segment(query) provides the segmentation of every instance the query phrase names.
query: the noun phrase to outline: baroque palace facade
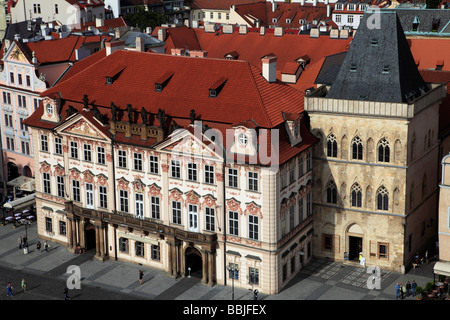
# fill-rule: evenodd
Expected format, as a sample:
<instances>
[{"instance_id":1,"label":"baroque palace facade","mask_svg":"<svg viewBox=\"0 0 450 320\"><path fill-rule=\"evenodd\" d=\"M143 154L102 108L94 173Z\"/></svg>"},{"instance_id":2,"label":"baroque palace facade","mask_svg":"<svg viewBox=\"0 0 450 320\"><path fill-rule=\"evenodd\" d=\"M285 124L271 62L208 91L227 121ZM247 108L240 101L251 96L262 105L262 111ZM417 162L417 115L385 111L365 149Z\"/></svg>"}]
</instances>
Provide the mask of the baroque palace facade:
<instances>
[{"instance_id":1,"label":"baroque palace facade","mask_svg":"<svg viewBox=\"0 0 450 320\"><path fill-rule=\"evenodd\" d=\"M230 284L272 294L277 293L312 257L312 146L316 141L303 117L303 95L285 84L274 80L273 56L262 58L262 71L246 62L174 56L119 50L121 42L106 43L106 56L87 68L43 93L41 106L25 122L32 129L35 160L38 235L42 238L66 244L69 251L94 249L98 260L112 259L134 262L164 270L173 277L199 273L205 285Z\"/></svg>"},{"instance_id":2,"label":"baroque palace facade","mask_svg":"<svg viewBox=\"0 0 450 320\"><path fill-rule=\"evenodd\" d=\"M446 93L446 85L425 83L419 73L398 19L395 13L387 11L380 14L380 29L367 27L368 14L362 22L340 68L327 84L320 86L305 98L305 109L309 114L314 134L321 140L314 152L315 169L314 178L314 255L339 261L358 260L361 254L367 264L404 273L417 251L423 253L436 237L437 227L438 180L439 146L438 136L439 106Z\"/></svg>"}]
</instances>

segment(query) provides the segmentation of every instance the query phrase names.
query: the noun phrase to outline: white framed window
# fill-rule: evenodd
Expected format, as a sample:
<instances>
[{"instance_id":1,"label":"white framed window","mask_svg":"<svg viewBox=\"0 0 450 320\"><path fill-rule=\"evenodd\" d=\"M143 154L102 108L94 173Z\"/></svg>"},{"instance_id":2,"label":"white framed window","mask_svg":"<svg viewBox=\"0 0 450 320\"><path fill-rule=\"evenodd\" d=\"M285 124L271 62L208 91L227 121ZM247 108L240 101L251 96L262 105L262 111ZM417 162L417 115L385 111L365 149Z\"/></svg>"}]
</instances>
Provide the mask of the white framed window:
<instances>
[{"instance_id":1,"label":"white framed window","mask_svg":"<svg viewBox=\"0 0 450 320\"><path fill-rule=\"evenodd\" d=\"M72 188L73 200L79 202L80 202L80 182L77 180L72 180Z\"/></svg>"},{"instance_id":2,"label":"white framed window","mask_svg":"<svg viewBox=\"0 0 450 320\"><path fill-rule=\"evenodd\" d=\"M134 170L141 171L142 171L143 167L142 162L142 153L135 153L133 154L134 162Z\"/></svg>"},{"instance_id":3,"label":"white framed window","mask_svg":"<svg viewBox=\"0 0 450 320\"><path fill-rule=\"evenodd\" d=\"M228 186L230 187L237 188L238 186L238 171L237 169L229 168L228 171Z\"/></svg>"},{"instance_id":4,"label":"white framed window","mask_svg":"<svg viewBox=\"0 0 450 320\"><path fill-rule=\"evenodd\" d=\"M104 186L99 186L99 207L103 208L107 208L107 188Z\"/></svg>"},{"instance_id":5,"label":"white framed window","mask_svg":"<svg viewBox=\"0 0 450 320\"><path fill-rule=\"evenodd\" d=\"M136 217L139 219L144 219L144 195L141 193L137 193L135 194L136 212Z\"/></svg>"},{"instance_id":6,"label":"white framed window","mask_svg":"<svg viewBox=\"0 0 450 320\"><path fill-rule=\"evenodd\" d=\"M4 117L5 119L5 126L7 127L11 127L12 129L13 125L13 121L12 119L13 119L11 114L6 114L6 112Z\"/></svg>"},{"instance_id":7,"label":"white framed window","mask_svg":"<svg viewBox=\"0 0 450 320\"><path fill-rule=\"evenodd\" d=\"M12 137L8 137L7 135L6 140L6 147L9 151L10 150L14 151L15 149L15 145L14 138Z\"/></svg>"},{"instance_id":8,"label":"white framed window","mask_svg":"<svg viewBox=\"0 0 450 320\"><path fill-rule=\"evenodd\" d=\"M205 229L208 231L215 231L215 210L214 208L206 207L205 210Z\"/></svg>"},{"instance_id":9,"label":"white framed window","mask_svg":"<svg viewBox=\"0 0 450 320\"><path fill-rule=\"evenodd\" d=\"M181 165L179 160L171 160L171 177L174 178L181 178Z\"/></svg>"},{"instance_id":10,"label":"white framed window","mask_svg":"<svg viewBox=\"0 0 450 320\"><path fill-rule=\"evenodd\" d=\"M145 256L144 252L144 248L145 246L143 242L136 241L135 244L135 252L136 256L144 257Z\"/></svg>"},{"instance_id":11,"label":"white framed window","mask_svg":"<svg viewBox=\"0 0 450 320\"><path fill-rule=\"evenodd\" d=\"M73 141L71 141L70 146L71 154L71 158L78 159L78 143Z\"/></svg>"},{"instance_id":12,"label":"white framed window","mask_svg":"<svg viewBox=\"0 0 450 320\"><path fill-rule=\"evenodd\" d=\"M21 141L22 151L23 154L30 155L30 145L28 141Z\"/></svg>"},{"instance_id":13,"label":"white framed window","mask_svg":"<svg viewBox=\"0 0 450 320\"><path fill-rule=\"evenodd\" d=\"M189 227L189 231L194 232L198 232L198 206L196 205L189 204L188 207L188 215Z\"/></svg>"},{"instance_id":14,"label":"white framed window","mask_svg":"<svg viewBox=\"0 0 450 320\"><path fill-rule=\"evenodd\" d=\"M214 166L212 165L205 165L204 167L205 183L212 184L214 184Z\"/></svg>"},{"instance_id":15,"label":"white framed window","mask_svg":"<svg viewBox=\"0 0 450 320\"><path fill-rule=\"evenodd\" d=\"M341 15L335 15L335 21L336 23L340 23L341 21Z\"/></svg>"},{"instance_id":16,"label":"white framed window","mask_svg":"<svg viewBox=\"0 0 450 320\"><path fill-rule=\"evenodd\" d=\"M62 176L57 176L57 196L59 197L63 197L65 196L64 187L64 177Z\"/></svg>"},{"instance_id":17,"label":"white framed window","mask_svg":"<svg viewBox=\"0 0 450 320\"><path fill-rule=\"evenodd\" d=\"M149 155L149 162L150 166L149 170L151 174L159 174L159 161L158 156Z\"/></svg>"},{"instance_id":18,"label":"white framed window","mask_svg":"<svg viewBox=\"0 0 450 320\"><path fill-rule=\"evenodd\" d=\"M308 151L307 154L306 165L307 163L307 171L310 171L312 168L312 158L311 151Z\"/></svg>"},{"instance_id":19,"label":"white framed window","mask_svg":"<svg viewBox=\"0 0 450 320\"><path fill-rule=\"evenodd\" d=\"M62 145L62 138L59 137L55 137L54 144L55 142L55 154L61 155L63 154Z\"/></svg>"},{"instance_id":20,"label":"white framed window","mask_svg":"<svg viewBox=\"0 0 450 320\"><path fill-rule=\"evenodd\" d=\"M155 219L160 219L160 199L159 197L151 196L151 208L152 218Z\"/></svg>"},{"instance_id":21,"label":"white framed window","mask_svg":"<svg viewBox=\"0 0 450 320\"><path fill-rule=\"evenodd\" d=\"M181 202L173 201L172 202L172 223L177 224L181 224L182 222L182 218L181 213L182 215L181 206Z\"/></svg>"},{"instance_id":22,"label":"white framed window","mask_svg":"<svg viewBox=\"0 0 450 320\"><path fill-rule=\"evenodd\" d=\"M93 209L94 207L94 197L93 184L89 183L87 183L85 184L86 192L86 208Z\"/></svg>"},{"instance_id":23,"label":"white framed window","mask_svg":"<svg viewBox=\"0 0 450 320\"><path fill-rule=\"evenodd\" d=\"M11 94L9 92L5 92L4 90L3 95L3 103L6 104L11 105Z\"/></svg>"},{"instance_id":24,"label":"white framed window","mask_svg":"<svg viewBox=\"0 0 450 320\"><path fill-rule=\"evenodd\" d=\"M234 211L229 211L229 234L231 235L238 236L239 234L239 213Z\"/></svg>"},{"instance_id":25,"label":"white framed window","mask_svg":"<svg viewBox=\"0 0 450 320\"><path fill-rule=\"evenodd\" d=\"M256 172L249 171L248 176L248 189L251 191L258 191L258 173Z\"/></svg>"},{"instance_id":26,"label":"white framed window","mask_svg":"<svg viewBox=\"0 0 450 320\"><path fill-rule=\"evenodd\" d=\"M253 240L258 240L259 238L259 220L258 216L250 215L247 217L249 218L248 222L249 230L249 238Z\"/></svg>"},{"instance_id":27,"label":"white framed window","mask_svg":"<svg viewBox=\"0 0 450 320\"><path fill-rule=\"evenodd\" d=\"M118 167L122 168L126 168L127 166L126 155L126 151L124 150L118 150Z\"/></svg>"},{"instance_id":28,"label":"white framed window","mask_svg":"<svg viewBox=\"0 0 450 320\"><path fill-rule=\"evenodd\" d=\"M45 172L43 174L43 192L47 194L50 194L51 192L50 178L50 174Z\"/></svg>"},{"instance_id":29,"label":"white framed window","mask_svg":"<svg viewBox=\"0 0 450 320\"><path fill-rule=\"evenodd\" d=\"M353 23L354 21L354 16L352 15L348 15L347 19L348 23Z\"/></svg>"},{"instance_id":30,"label":"white framed window","mask_svg":"<svg viewBox=\"0 0 450 320\"><path fill-rule=\"evenodd\" d=\"M105 157L105 148L103 147L98 146L97 149L97 163L100 164L106 164Z\"/></svg>"},{"instance_id":31,"label":"white framed window","mask_svg":"<svg viewBox=\"0 0 450 320\"><path fill-rule=\"evenodd\" d=\"M120 211L124 212L128 212L128 191L124 190L120 190L119 192L120 210Z\"/></svg>"},{"instance_id":32,"label":"white framed window","mask_svg":"<svg viewBox=\"0 0 450 320\"><path fill-rule=\"evenodd\" d=\"M41 151L46 152L48 152L48 136L46 135L41 135Z\"/></svg>"},{"instance_id":33,"label":"white framed window","mask_svg":"<svg viewBox=\"0 0 450 320\"><path fill-rule=\"evenodd\" d=\"M195 163L188 163L187 168L188 166L188 180L193 181L197 181L197 164Z\"/></svg>"},{"instance_id":34,"label":"white framed window","mask_svg":"<svg viewBox=\"0 0 450 320\"><path fill-rule=\"evenodd\" d=\"M83 145L84 151L84 161L88 161L90 162L92 161L91 146L92 145L86 144Z\"/></svg>"}]
</instances>

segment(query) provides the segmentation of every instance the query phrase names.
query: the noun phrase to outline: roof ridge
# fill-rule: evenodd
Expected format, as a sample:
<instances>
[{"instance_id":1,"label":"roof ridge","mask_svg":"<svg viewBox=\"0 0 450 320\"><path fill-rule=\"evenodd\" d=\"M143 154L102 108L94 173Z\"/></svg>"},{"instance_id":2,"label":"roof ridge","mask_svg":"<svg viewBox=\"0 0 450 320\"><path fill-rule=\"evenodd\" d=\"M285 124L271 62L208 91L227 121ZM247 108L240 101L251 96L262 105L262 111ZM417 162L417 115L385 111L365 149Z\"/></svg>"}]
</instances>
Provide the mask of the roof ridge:
<instances>
[{"instance_id":1,"label":"roof ridge","mask_svg":"<svg viewBox=\"0 0 450 320\"><path fill-rule=\"evenodd\" d=\"M254 75L253 69L258 69L256 70L260 71L260 69L253 65L252 65L248 62L246 62L246 64L250 73L251 77L253 81L253 84L256 90L259 101L264 113L264 115L270 127L274 126L273 125L271 120L267 112L260 90L255 78L255 73Z\"/></svg>"}]
</instances>

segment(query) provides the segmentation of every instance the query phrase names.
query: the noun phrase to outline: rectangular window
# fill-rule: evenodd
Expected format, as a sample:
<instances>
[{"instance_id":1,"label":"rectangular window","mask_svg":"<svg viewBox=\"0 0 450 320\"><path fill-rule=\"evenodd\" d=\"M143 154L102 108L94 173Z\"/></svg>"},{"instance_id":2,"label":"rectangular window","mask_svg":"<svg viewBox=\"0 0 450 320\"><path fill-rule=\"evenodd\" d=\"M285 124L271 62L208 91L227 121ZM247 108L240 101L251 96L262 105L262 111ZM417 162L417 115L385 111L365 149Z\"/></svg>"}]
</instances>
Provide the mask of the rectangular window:
<instances>
[{"instance_id":1,"label":"rectangular window","mask_svg":"<svg viewBox=\"0 0 450 320\"><path fill-rule=\"evenodd\" d=\"M347 19L348 21L348 23L353 23L354 20L353 15L348 15Z\"/></svg>"},{"instance_id":2,"label":"rectangular window","mask_svg":"<svg viewBox=\"0 0 450 320\"><path fill-rule=\"evenodd\" d=\"M26 119L24 118L20 118L20 130L25 131L28 131L28 126L22 122ZM23 133L26 134L25 132Z\"/></svg>"},{"instance_id":3,"label":"rectangular window","mask_svg":"<svg viewBox=\"0 0 450 320\"><path fill-rule=\"evenodd\" d=\"M7 149L10 150L14 151L15 149L15 147L14 138L10 137L6 137Z\"/></svg>"},{"instance_id":4,"label":"rectangular window","mask_svg":"<svg viewBox=\"0 0 450 320\"><path fill-rule=\"evenodd\" d=\"M311 152L310 150L307 154L307 171L310 171L312 168L312 164L311 160L312 160L311 156Z\"/></svg>"},{"instance_id":5,"label":"rectangular window","mask_svg":"<svg viewBox=\"0 0 450 320\"><path fill-rule=\"evenodd\" d=\"M171 177L176 178L181 178L181 168L180 161L178 160L171 160Z\"/></svg>"},{"instance_id":6,"label":"rectangular window","mask_svg":"<svg viewBox=\"0 0 450 320\"><path fill-rule=\"evenodd\" d=\"M106 164L105 157L105 148L103 147L97 147L97 160L98 164L104 164L102 165Z\"/></svg>"},{"instance_id":7,"label":"rectangular window","mask_svg":"<svg viewBox=\"0 0 450 320\"><path fill-rule=\"evenodd\" d=\"M312 194L310 191L307 195L307 217L309 217L312 213Z\"/></svg>"},{"instance_id":8,"label":"rectangular window","mask_svg":"<svg viewBox=\"0 0 450 320\"><path fill-rule=\"evenodd\" d=\"M52 232L52 219L48 217L46 217L45 220L45 227L47 232Z\"/></svg>"},{"instance_id":9,"label":"rectangular window","mask_svg":"<svg viewBox=\"0 0 450 320\"><path fill-rule=\"evenodd\" d=\"M88 161L91 162L92 160L91 149L91 145L87 144L85 144L83 145L84 149L84 161Z\"/></svg>"},{"instance_id":10,"label":"rectangular window","mask_svg":"<svg viewBox=\"0 0 450 320\"><path fill-rule=\"evenodd\" d=\"M238 171L237 169L233 169L229 168L228 171L228 186L231 187L237 188L238 186Z\"/></svg>"},{"instance_id":11,"label":"rectangular window","mask_svg":"<svg viewBox=\"0 0 450 320\"><path fill-rule=\"evenodd\" d=\"M304 202L303 198L300 198L299 203L299 223L303 221L303 216L304 206Z\"/></svg>"},{"instance_id":12,"label":"rectangular window","mask_svg":"<svg viewBox=\"0 0 450 320\"><path fill-rule=\"evenodd\" d=\"M80 202L80 182L76 180L72 180L72 186L73 200L79 202Z\"/></svg>"},{"instance_id":13,"label":"rectangular window","mask_svg":"<svg viewBox=\"0 0 450 320\"><path fill-rule=\"evenodd\" d=\"M248 189L251 191L258 191L258 173L256 172L251 172L250 170L248 177Z\"/></svg>"},{"instance_id":14,"label":"rectangular window","mask_svg":"<svg viewBox=\"0 0 450 320\"><path fill-rule=\"evenodd\" d=\"M336 23L340 23L341 21L341 15L336 15L335 17L335 21Z\"/></svg>"},{"instance_id":15,"label":"rectangular window","mask_svg":"<svg viewBox=\"0 0 450 320\"><path fill-rule=\"evenodd\" d=\"M193 163L188 163L188 180L193 181L197 181L197 164Z\"/></svg>"},{"instance_id":16,"label":"rectangular window","mask_svg":"<svg viewBox=\"0 0 450 320\"><path fill-rule=\"evenodd\" d=\"M238 236L239 234L238 232L239 222L238 218L239 216L238 212L233 211L229 211L229 234L232 235Z\"/></svg>"},{"instance_id":17,"label":"rectangular window","mask_svg":"<svg viewBox=\"0 0 450 320\"><path fill-rule=\"evenodd\" d=\"M149 158L150 167L149 169L151 174L159 174L159 161L158 156L154 156L150 155Z\"/></svg>"},{"instance_id":18,"label":"rectangular window","mask_svg":"<svg viewBox=\"0 0 450 320\"><path fill-rule=\"evenodd\" d=\"M134 162L134 170L141 171L142 171L142 154L140 153L135 153L133 154Z\"/></svg>"},{"instance_id":19,"label":"rectangular window","mask_svg":"<svg viewBox=\"0 0 450 320\"><path fill-rule=\"evenodd\" d=\"M14 73L12 72L10 72L10 83L14 84L15 76L14 78Z\"/></svg>"},{"instance_id":20,"label":"rectangular window","mask_svg":"<svg viewBox=\"0 0 450 320\"><path fill-rule=\"evenodd\" d=\"M221 13L219 11L218 16L219 21L221 18Z\"/></svg>"},{"instance_id":21,"label":"rectangular window","mask_svg":"<svg viewBox=\"0 0 450 320\"><path fill-rule=\"evenodd\" d=\"M129 249L127 248L129 248L128 243L128 239L126 238L120 237L119 240L119 251L123 253L128 253Z\"/></svg>"},{"instance_id":22,"label":"rectangular window","mask_svg":"<svg viewBox=\"0 0 450 320\"><path fill-rule=\"evenodd\" d=\"M152 196L151 199L151 208L152 218L155 219L160 219L160 199L161 198Z\"/></svg>"},{"instance_id":23,"label":"rectangular window","mask_svg":"<svg viewBox=\"0 0 450 320\"><path fill-rule=\"evenodd\" d=\"M62 145L62 138L58 137L55 137L55 141L54 139L55 145L55 154L61 155L63 154Z\"/></svg>"},{"instance_id":24,"label":"rectangular window","mask_svg":"<svg viewBox=\"0 0 450 320\"><path fill-rule=\"evenodd\" d=\"M18 76L18 84L21 85L23 84L22 76L23 75L19 73Z\"/></svg>"},{"instance_id":25,"label":"rectangular window","mask_svg":"<svg viewBox=\"0 0 450 320\"><path fill-rule=\"evenodd\" d=\"M57 193L58 197L65 197L64 186L64 177L62 176L57 176Z\"/></svg>"},{"instance_id":26,"label":"rectangular window","mask_svg":"<svg viewBox=\"0 0 450 320\"><path fill-rule=\"evenodd\" d=\"M324 234L323 237L323 251L332 251L333 249L333 237L332 235Z\"/></svg>"},{"instance_id":27,"label":"rectangular window","mask_svg":"<svg viewBox=\"0 0 450 320\"><path fill-rule=\"evenodd\" d=\"M215 231L215 210L214 208L206 207L205 212L205 222L206 230L209 231Z\"/></svg>"},{"instance_id":28,"label":"rectangular window","mask_svg":"<svg viewBox=\"0 0 450 320\"><path fill-rule=\"evenodd\" d=\"M289 182L290 184L294 182L295 180L295 167L293 163L291 163L289 167Z\"/></svg>"},{"instance_id":29,"label":"rectangular window","mask_svg":"<svg viewBox=\"0 0 450 320\"><path fill-rule=\"evenodd\" d=\"M99 186L99 206L102 208L107 208L107 188L104 186Z\"/></svg>"},{"instance_id":30,"label":"rectangular window","mask_svg":"<svg viewBox=\"0 0 450 320\"><path fill-rule=\"evenodd\" d=\"M3 92L3 103L6 104L11 105L11 94L8 92Z\"/></svg>"},{"instance_id":31,"label":"rectangular window","mask_svg":"<svg viewBox=\"0 0 450 320\"><path fill-rule=\"evenodd\" d=\"M30 155L30 149L29 142L25 141L21 141L22 151L23 154Z\"/></svg>"},{"instance_id":32,"label":"rectangular window","mask_svg":"<svg viewBox=\"0 0 450 320\"><path fill-rule=\"evenodd\" d=\"M124 212L128 212L128 191L124 190L120 190L119 194L120 206L120 211Z\"/></svg>"},{"instance_id":33,"label":"rectangular window","mask_svg":"<svg viewBox=\"0 0 450 320\"><path fill-rule=\"evenodd\" d=\"M205 165L205 183L214 184L214 166L210 165Z\"/></svg>"},{"instance_id":34,"label":"rectangular window","mask_svg":"<svg viewBox=\"0 0 450 320\"><path fill-rule=\"evenodd\" d=\"M226 20L229 20L229 13L226 13Z\"/></svg>"},{"instance_id":35,"label":"rectangular window","mask_svg":"<svg viewBox=\"0 0 450 320\"><path fill-rule=\"evenodd\" d=\"M58 14L59 13L58 4L55 4L55 8L54 6L55 10L55 14Z\"/></svg>"},{"instance_id":36,"label":"rectangular window","mask_svg":"<svg viewBox=\"0 0 450 320\"><path fill-rule=\"evenodd\" d=\"M5 126L7 127L11 127L12 129L13 125L13 122L12 118L13 119L11 114L5 114Z\"/></svg>"},{"instance_id":37,"label":"rectangular window","mask_svg":"<svg viewBox=\"0 0 450 320\"><path fill-rule=\"evenodd\" d=\"M78 159L78 143L73 141L70 144L71 154L71 158Z\"/></svg>"},{"instance_id":38,"label":"rectangular window","mask_svg":"<svg viewBox=\"0 0 450 320\"><path fill-rule=\"evenodd\" d=\"M172 202L172 223L176 224L180 224L182 223L181 216L181 202L173 201Z\"/></svg>"},{"instance_id":39,"label":"rectangular window","mask_svg":"<svg viewBox=\"0 0 450 320\"><path fill-rule=\"evenodd\" d=\"M232 279L239 280L239 269L237 264L233 263L229 263L228 267L227 268L229 271L229 278Z\"/></svg>"},{"instance_id":40,"label":"rectangular window","mask_svg":"<svg viewBox=\"0 0 450 320\"><path fill-rule=\"evenodd\" d=\"M259 230L258 217L253 215L249 215L249 221L248 219L249 227L249 238L253 240L258 240L259 234Z\"/></svg>"},{"instance_id":41,"label":"rectangular window","mask_svg":"<svg viewBox=\"0 0 450 320\"><path fill-rule=\"evenodd\" d=\"M121 168L126 168L127 166L126 155L126 151L124 150L118 150L118 166Z\"/></svg>"},{"instance_id":42,"label":"rectangular window","mask_svg":"<svg viewBox=\"0 0 450 320\"><path fill-rule=\"evenodd\" d=\"M46 152L48 152L48 139L47 135L41 135L41 151Z\"/></svg>"},{"instance_id":43,"label":"rectangular window","mask_svg":"<svg viewBox=\"0 0 450 320\"><path fill-rule=\"evenodd\" d=\"M66 222L64 221L59 221L59 231L60 235L61 235L65 236L66 234Z\"/></svg>"},{"instance_id":44,"label":"rectangular window","mask_svg":"<svg viewBox=\"0 0 450 320\"><path fill-rule=\"evenodd\" d=\"M50 182L50 174L44 172L43 175L43 192L47 194L49 194L51 193Z\"/></svg>"},{"instance_id":45,"label":"rectangular window","mask_svg":"<svg viewBox=\"0 0 450 320\"><path fill-rule=\"evenodd\" d=\"M380 243L379 241L378 246L378 258L381 259L387 259L388 261L389 255L389 244L387 243Z\"/></svg>"},{"instance_id":46,"label":"rectangular window","mask_svg":"<svg viewBox=\"0 0 450 320\"><path fill-rule=\"evenodd\" d=\"M26 75L26 84L29 88L31 85L31 79L29 75Z\"/></svg>"},{"instance_id":47,"label":"rectangular window","mask_svg":"<svg viewBox=\"0 0 450 320\"><path fill-rule=\"evenodd\" d=\"M156 261L160 261L160 247L157 245L151 245L151 259Z\"/></svg>"},{"instance_id":48,"label":"rectangular window","mask_svg":"<svg viewBox=\"0 0 450 320\"><path fill-rule=\"evenodd\" d=\"M142 242L136 241L135 244L135 252L136 256L144 257L144 243Z\"/></svg>"},{"instance_id":49,"label":"rectangular window","mask_svg":"<svg viewBox=\"0 0 450 320\"><path fill-rule=\"evenodd\" d=\"M40 99L34 98L33 97L34 110L37 110L39 106L40 102Z\"/></svg>"},{"instance_id":50,"label":"rectangular window","mask_svg":"<svg viewBox=\"0 0 450 320\"><path fill-rule=\"evenodd\" d=\"M255 285L259 285L259 269L251 267L249 267L249 284Z\"/></svg>"},{"instance_id":51,"label":"rectangular window","mask_svg":"<svg viewBox=\"0 0 450 320\"><path fill-rule=\"evenodd\" d=\"M144 219L144 195L141 193L137 193L135 194L136 212L136 217L139 219Z\"/></svg>"},{"instance_id":52,"label":"rectangular window","mask_svg":"<svg viewBox=\"0 0 450 320\"><path fill-rule=\"evenodd\" d=\"M290 225L289 226L291 230L294 228L295 214L295 208L293 204L291 207L290 205L289 212L289 221Z\"/></svg>"},{"instance_id":53,"label":"rectangular window","mask_svg":"<svg viewBox=\"0 0 450 320\"><path fill-rule=\"evenodd\" d=\"M214 15L212 11L210 14L210 19L213 19L214 17Z\"/></svg>"}]
</instances>

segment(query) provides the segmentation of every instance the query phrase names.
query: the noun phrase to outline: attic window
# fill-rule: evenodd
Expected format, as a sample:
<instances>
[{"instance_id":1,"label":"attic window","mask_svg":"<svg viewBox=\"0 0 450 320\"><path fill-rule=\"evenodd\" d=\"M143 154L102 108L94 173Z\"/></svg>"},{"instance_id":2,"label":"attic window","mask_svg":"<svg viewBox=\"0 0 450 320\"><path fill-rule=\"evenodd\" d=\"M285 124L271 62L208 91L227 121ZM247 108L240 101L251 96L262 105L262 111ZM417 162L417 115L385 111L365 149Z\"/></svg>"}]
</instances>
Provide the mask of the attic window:
<instances>
[{"instance_id":1,"label":"attic window","mask_svg":"<svg viewBox=\"0 0 450 320\"><path fill-rule=\"evenodd\" d=\"M384 65L382 72L384 74L389 74L390 72L390 66L388 65Z\"/></svg>"},{"instance_id":2,"label":"attic window","mask_svg":"<svg viewBox=\"0 0 450 320\"><path fill-rule=\"evenodd\" d=\"M222 77L214 83L209 89L209 97L214 98L216 98L219 94L223 88L228 79Z\"/></svg>"},{"instance_id":3,"label":"attic window","mask_svg":"<svg viewBox=\"0 0 450 320\"><path fill-rule=\"evenodd\" d=\"M290 19L286 19L286 23L289 24L291 23L291 20Z\"/></svg>"},{"instance_id":4,"label":"attic window","mask_svg":"<svg viewBox=\"0 0 450 320\"><path fill-rule=\"evenodd\" d=\"M106 84L111 85L113 83L113 79L110 77L106 77Z\"/></svg>"},{"instance_id":5,"label":"attic window","mask_svg":"<svg viewBox=\"0 0 450 320\"><path fill-rule=\"evenodd\" d=\"M371 46L377 46L378 44L378 40L374 38L373 40L372 38L370 42Z\"/></svg>"},{"instance_id":6,"label":"attic window","mask_svg":"<svg viewBox=\"0 0 450 320\"><path fill-rule=\"evenodd\" d=\"M417 16L416 16L413 22L412 31L417 31L419 26L420 21L419 20Z\"/></svg>"},{"instance_id":7,"label":"attic window","mask_svg":"<svg viewBox=\"0 0 450 320\"><path fill-rule=\"evenodd\" d=\"M299 24L303 24L304 23L303 19L299 19Z\"/></svg>"},{"instance_id":8,"label":"attic window","mask_svg":"<svg viewBox=\"0 0 450 320\"><path fill-rule=\"evenodd\" d=\"M104 82L108 85L112 85L114 81L118 78L121 73L126 67L127 66L120 65L113 69L105 75L106 81Z\"/></svg>"},{"instance_id":9,"label":"attic window","mask_svg":"<svg viewBox=\"0 0 450 320\"><path fill-rule=\"evenodd\" d=\"M439 18L435 18L437 19L433 19L432 24L432 32L437 32L438 28L439 28L440 20Z\"/></svg>"},{"instance_id":10,"label":"attic window","mask_svg":"<svg viewBox=\"0 0 450 320\"><path fill-rule=\"evenodd\" d=\"M277 23L277 19L275 18L273 18L272 21L273 23Z\"/></svg>"},{"instance_id":11,"label":"attic window","mask_svg":"<svg viewBox=\"0 0 450 320\"><path fill-rule=\"evenodd\" d=\"M356 64L351 64L350 67L350 71L352 72L356 72L357 68Z\"/></svg>"},{"instance_id":12,"label":"attic window","mask_svg":"<svg viewBox=\"0 0 450 320\"><path fill-rule=\"evenodd\" d=\"M162 92L163 89L168 83L174 74L173 72L168 71L156 81L155 82L155 91L158 92Z\"/></svg>"}]
</instances>

